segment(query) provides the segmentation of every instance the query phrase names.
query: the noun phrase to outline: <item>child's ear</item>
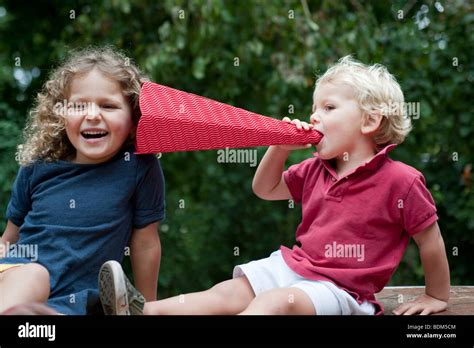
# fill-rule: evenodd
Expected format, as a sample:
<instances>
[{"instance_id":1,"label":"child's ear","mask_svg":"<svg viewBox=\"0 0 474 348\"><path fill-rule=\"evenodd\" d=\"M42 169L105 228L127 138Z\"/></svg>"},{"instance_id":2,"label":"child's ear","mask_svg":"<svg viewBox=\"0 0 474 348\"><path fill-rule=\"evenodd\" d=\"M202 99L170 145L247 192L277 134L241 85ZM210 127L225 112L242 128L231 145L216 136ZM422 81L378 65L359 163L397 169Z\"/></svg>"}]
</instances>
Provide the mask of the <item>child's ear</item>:
<instances>
[{"instance_id":1,"label":"child's ear","mask_svg":"<svg viewBox=\"0 0 474 348\"><path fill-rule=\"evenodd\" d=\"M380 111L371 111L371 113L365 113L363 117L363 120L361 126L361 130L362 134L366 135L370 135L376 132L380 126L384 116L382 115Z\"/></svg>"}]
</instances>

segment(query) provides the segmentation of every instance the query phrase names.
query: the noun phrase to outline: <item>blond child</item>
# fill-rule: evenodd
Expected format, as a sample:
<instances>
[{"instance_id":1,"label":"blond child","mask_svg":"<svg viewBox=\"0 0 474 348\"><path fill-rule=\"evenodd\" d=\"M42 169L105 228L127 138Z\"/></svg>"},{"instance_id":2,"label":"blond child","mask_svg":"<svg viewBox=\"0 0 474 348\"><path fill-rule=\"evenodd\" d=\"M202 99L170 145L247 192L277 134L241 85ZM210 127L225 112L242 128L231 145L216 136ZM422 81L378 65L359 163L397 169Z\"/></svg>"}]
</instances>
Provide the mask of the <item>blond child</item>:
<instances>
[{"instance_id":1,"label":"blond child","mask_svg":"<svg viewBox=\"0 0 474 348\"><path fill-rule=\"evenodd\" d=\"M0 312L17 305L33 302L47 303L49 307L62 314L85 314L99 304L97 280L100 267L107 260L121 261L129 249L137 287L148 301L155 300L161 250L157 229L159 221L164 218L164 180L159 161L152 155L135 156L133 145L137 123L140 115L138 101L141 84L144 77L125 55L111 48L87 48L75 52L60 66L54 70L37 98L37 105L31 114L25 133L25 141L19 150L20 168L12 190L12 194L7 210L8 223L1 239L4 252L0 257ZM121 303L122 311L127 313L143 306L143 298L139 296L128 303ZM20 254L14 250L36 250L34 257L28 252ZM125 291L126 283L116 292Z\"/></svg>"},{"instance_id":2,"label":"blond child","mask_svg":"<svg viewBox=\"0 0 474 348\"><path fill-rule=\"evenodd\" d=\"M293 200L302 205L302 220L296 231L296 243L291 249L283 246L267 258L234 267L233 279L218 284L206 291L179 296L145 304L145 314L271 314L366 315L381 314L384 310L374 295L386 285L399 264L410 238L414 239L419 248L425 274L426 292L413 302L402 304L393 312L408 315L417 313L428 314L443 311L447 306L450 285L448 264L444 244L437 222L436 208L422 174L414 168L389 158L387 153L404 140L411 128L410 119L404 115L404 97L399 85L386 68L380 65L368 66L345 56L318 79L313 96L313 108L310 123L284 118L302 131L316 130L325 135L317 147L315 156L284 170L285 163L291 151L312 146L271 146L260 163L253 181L253 189L256 195L265 200Z\"/></svg>"}]
</instances>

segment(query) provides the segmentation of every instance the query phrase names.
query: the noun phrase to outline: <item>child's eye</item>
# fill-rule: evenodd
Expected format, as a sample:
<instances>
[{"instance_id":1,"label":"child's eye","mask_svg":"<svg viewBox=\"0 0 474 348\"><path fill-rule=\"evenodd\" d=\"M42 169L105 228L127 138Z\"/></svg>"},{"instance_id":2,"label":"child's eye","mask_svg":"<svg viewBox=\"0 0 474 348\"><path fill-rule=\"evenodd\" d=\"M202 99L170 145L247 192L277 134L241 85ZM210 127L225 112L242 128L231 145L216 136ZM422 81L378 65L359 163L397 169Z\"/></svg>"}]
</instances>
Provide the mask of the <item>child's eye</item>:
<instances>
[{"instance_id":1,"label":"child's eye","mask_svg":"<svg viewBox=\"0 0 474 348\"><path fill-rule=\"evenodd\" d=\"M101 106L102 108L109 109L115 109L116 107L115 105L109 104L105 104Z\"/></svg>"},{"instance_id":2,"label":"child's eye","mask_svg":"<svg viewBox=\"0 0 474 348\"><path fill-rule=\"evenodd\" d=\"M335 109L336 108L332 105L326 105L325 107L325 111L330 111Z\"/></svg>"}]
</instances>

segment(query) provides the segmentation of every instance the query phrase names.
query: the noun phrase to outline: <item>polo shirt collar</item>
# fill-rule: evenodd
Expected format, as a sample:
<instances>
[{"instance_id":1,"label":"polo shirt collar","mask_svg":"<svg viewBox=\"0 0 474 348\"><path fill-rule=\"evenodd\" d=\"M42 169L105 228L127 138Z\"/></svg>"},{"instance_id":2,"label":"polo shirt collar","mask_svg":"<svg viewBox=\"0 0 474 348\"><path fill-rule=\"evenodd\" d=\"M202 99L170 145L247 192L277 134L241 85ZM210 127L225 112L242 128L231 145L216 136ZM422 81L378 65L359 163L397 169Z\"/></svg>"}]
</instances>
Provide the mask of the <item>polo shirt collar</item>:
<instances>
[{"instance_id":1,"label":"polo shirt collar","mask_svg":"<svg viewBox=\"0 0 474 348\"><path fill-rule=\"evenodd\" d=\"M354 173L365 169L368 170L372 170L378 167L381 162L387 158L387 154L397 146L397 144L389 144L377 153L367 162L363 164L356 168L345 176L345 178ZM337 178L337 175L334 169L329 160L322 160L323 166L330 172L333 177ZM314 153L315 157L318 153Z\"/></svg>"}]
</instances>

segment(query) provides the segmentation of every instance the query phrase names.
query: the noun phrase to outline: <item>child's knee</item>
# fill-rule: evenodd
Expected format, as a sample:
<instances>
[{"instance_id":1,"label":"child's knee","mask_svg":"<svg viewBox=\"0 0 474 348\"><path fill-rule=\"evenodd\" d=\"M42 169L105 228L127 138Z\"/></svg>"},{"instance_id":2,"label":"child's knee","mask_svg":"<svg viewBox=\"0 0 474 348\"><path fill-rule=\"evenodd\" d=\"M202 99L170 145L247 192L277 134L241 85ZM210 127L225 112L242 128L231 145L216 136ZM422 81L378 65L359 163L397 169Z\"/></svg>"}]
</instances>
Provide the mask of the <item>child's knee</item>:
<instances>
[{"instance_id":1,"label":"child's knee","mask_svg":"<svg viewBox=\"0 0 474 348\"><path fill-rule=\"evenodd\" d=\"M243 277L225 281L217 284L209 290L214 295L215 295L219 302L221 302L223 306L234 306L239 307L246 306L253 300L254 296L253 291L247 279Z\"/></svg>"},{"instance_id":2,"label":"child's knee","mask_svg":"<svg viewBox=\"0 0 474 348\"><path fill-rule=\"evenodd\" d=\"M32 263L27 265L23 266L28 273L28 278L34 282L36 287L40 293L40 297L46 299L49 297L50 287L50 275L48 270L43 266L36 263Z\"/></svg>"},{"instance_id":3,"label":"child's knee","mask_svg":"<svg viewBox=\"0 0 474 348\"><path fill-rule=\"evenodd\" d=\"M250 307L253 307L253 311L263 315L277 315L294 314L296 305L291 296L290 296L284 291L278 291L281 289L275 289L264 292L257 296L251 304Z\"/></svg>"},{"instance_id":4,"label":"child's knee","mask_svg":"<svg viewBox=\"0 0 474 348\"><path fill-rule=\"evenodd\" d=\"M267 293L263 293L258 295L252 303L252 307L259 310L262 314L266 314L270 315L274 314L278 314L278 312L286 312L287 308L286 303L281 297L274 294Z\"/></svg>"},{"instance_id":5,"label":"child's knee","mask_svg":"<svg viewBox=\"0 0 474 348\"><path fill-rule=\"evenodd\" d=\"M33 274L35 274L38 280L48 281L49 283L49 276L50 278L49 272L45 267L39 264L35 263L31 263L24 266L27 270Z\"/></svg>"},{"instance_id":6,"label":"child's knee","mask_svg":"<svg viewBox=\"0 0 474 348\"><path fill-rule=\"evenodd\" d=\"M233 289L229 281L225 281L215 285L210 289L209 290L215 297L215 298L220 300L221 301L225 301L230 299L228 298L234 297L237 289Z\"/></svg>"}]
</instances>

